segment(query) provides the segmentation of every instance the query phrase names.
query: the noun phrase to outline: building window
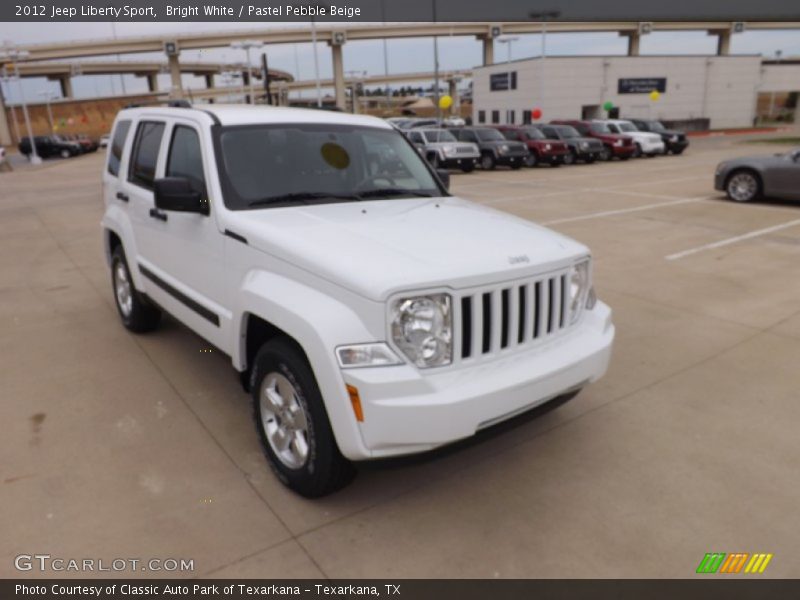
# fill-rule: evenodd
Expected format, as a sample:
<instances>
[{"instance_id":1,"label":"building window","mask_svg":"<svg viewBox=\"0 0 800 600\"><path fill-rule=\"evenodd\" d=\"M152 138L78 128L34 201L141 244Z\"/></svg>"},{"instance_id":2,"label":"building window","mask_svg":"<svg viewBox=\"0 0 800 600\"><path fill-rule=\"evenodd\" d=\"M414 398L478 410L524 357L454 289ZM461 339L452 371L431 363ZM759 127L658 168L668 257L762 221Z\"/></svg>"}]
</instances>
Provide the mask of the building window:
<instances>
[{"instance_id":1,"label":"building window","mask_svg":"<svg viewBox=\"0 0 800 600\"><path fill-rule=\"evenodd\" d=\"M486 121L486 115L485 110L479 110L478 113L478 122L481 123L485 123Z\"/></svg>"},{"instance_id":2,"label":"building window","mask_svg":"<svg viewBox=\"0 0 800 600\"><path fill-rule=\"evenodd\" d=\"M511 109L513 110L507 110L506 113L506 123L509 124L514 124L515 122L515 110Z\"/></svg>"},{"instance_id":3,"label":"building window","mask_svg":"<svg viewBox=\"0 0 800 600\"><path fill-rule=\"evenodd\" d=\"M493 110L491 114L492 122L492 124L499 124L500 122L500 115L499 110Z\"/></svg>"},{"instance_id":4,"label":"building window","mask_svg":"<svg viewBox=\"0 0 800 600\"><path fill-rule=\"evenodd\" d=\"M531 110L523 110L522 113L522 120L523 124L528 125L532 123L532 117Z\"/></svg>"}]
</instances>

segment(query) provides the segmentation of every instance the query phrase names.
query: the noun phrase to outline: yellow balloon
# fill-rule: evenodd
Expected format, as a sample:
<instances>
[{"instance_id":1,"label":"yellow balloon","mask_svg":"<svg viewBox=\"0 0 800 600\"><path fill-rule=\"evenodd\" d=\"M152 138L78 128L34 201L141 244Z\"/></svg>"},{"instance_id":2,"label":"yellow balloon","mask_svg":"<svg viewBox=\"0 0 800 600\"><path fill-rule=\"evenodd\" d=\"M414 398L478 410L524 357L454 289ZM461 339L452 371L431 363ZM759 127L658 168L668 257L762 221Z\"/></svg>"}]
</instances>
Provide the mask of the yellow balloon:
<instances>
[{"instance_id":1,"label":"yellow balloon","mask_svg":"<svg viewBox=\"0 0 800 600\"><path fill-rule=\"evenodd\" d=\"M660 98L660 92L656 90L652 90L654 91L651 91L649 96L652 101L658 101Z\"/></svg>"},{"instance_id":2,"label":"yellow balloon","mask_svg":"<svg viewBox=\"0 0 800 600\"><path fill-rule=\"evenodd\" d=\"M448 95L443 95L439 100L439 106L440 108L445 110L451 107L453 103L453 101L452 97Z\"/></svg>"}]
</instances>

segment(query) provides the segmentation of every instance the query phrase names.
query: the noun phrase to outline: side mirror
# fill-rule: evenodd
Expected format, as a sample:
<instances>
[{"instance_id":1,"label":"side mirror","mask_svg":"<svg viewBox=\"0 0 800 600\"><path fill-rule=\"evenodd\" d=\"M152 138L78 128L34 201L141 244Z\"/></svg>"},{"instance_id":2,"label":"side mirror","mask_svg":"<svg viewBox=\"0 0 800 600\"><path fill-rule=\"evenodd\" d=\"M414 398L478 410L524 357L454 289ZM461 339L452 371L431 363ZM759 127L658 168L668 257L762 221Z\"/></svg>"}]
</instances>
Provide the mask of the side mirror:
<instances>
[{"instance_id":1,"label":"side mirror","mask_svg":"<svg viewBox=\"0 0 800 600\"><path fill-rule=\"evenodd\" d=\"M449 191L450 187L450 174L448 170L444 169L437 169L436 173L440 180L443 185L444 185L445 189Z\"/></svg>"},{"instance_id":2,"label":"side mirror","mask_svg":"<svg viewBox=\"0 0 800 600\"><path fill-rule=\"evenodd\" d=\"M205 215L209 214L208 201L196 190L192 188L189 179L182 177L165 177L154 182L154 195L156 208L168 211L197 213Z\"/></svg>"}]
</instances>

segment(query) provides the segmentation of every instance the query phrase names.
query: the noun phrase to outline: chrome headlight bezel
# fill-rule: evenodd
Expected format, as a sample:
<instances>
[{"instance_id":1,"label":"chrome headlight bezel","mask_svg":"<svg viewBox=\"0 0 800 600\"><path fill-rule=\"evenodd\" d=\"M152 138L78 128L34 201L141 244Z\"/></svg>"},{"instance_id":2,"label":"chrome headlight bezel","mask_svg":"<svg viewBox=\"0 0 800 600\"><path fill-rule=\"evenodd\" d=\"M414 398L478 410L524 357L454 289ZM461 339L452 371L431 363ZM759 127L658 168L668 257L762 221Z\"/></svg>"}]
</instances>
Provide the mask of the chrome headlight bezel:
<instances>
[{"instance_id":1,"label":"chrome headlight bezel","mask_svg":"<svg viewBox=\"0 0 800 600\"><path fill-rule=\"evenodd\" d=\"M452 363L453 353L453 330L452 297L446 293L430 293L417 295L400 297L390 301L389 326L392 343L409 361L419 368L430 368L447 366Z\"/></svg>"},{"instance_id":2,"label":"chrome headlight bezel","mask_svg":"<svg viewBox=\"0 0 800 600\"><path fill-rule=\"evenodd\" d=\"M570 324L576 323L580 318L587 304L592 287L591 268L591 258L587 257L572 265L568 277L567 291L568 295L568 313L570 316Z\"/></svg>"}]
</instances>

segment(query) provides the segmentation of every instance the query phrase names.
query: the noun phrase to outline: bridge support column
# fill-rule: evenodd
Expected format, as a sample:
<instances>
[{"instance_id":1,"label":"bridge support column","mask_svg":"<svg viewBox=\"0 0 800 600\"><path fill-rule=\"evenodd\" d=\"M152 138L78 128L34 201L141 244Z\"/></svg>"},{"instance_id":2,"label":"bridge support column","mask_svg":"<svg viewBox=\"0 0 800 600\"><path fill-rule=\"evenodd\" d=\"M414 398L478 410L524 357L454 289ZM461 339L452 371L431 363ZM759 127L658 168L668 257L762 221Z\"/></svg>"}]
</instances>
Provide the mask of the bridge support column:
<instances>
[{"instance_id":1,"label":"bridge support column","mask_svg":"<svg viewBox=\"0 0 800 600\"><path fill-rule=\"evenodd\" d=\"M624 32L619 35L628 38L628 43L627 56L640 56L640 46L641 36L639 32Z\"/></svg>"},{"instance_id":2,"label":"bridge support column","mask_svg":"<svg viewBox=\"0 0 800 600\"><path fill-rule=\"evenodd\" d=\"M172 54L168 54L168 65L171 78L171 84L170 97L176 99L182 99L184 95L182 85L179 57L178 52Z\"/></svg>"},{"instance_id":3,"label":"bridge support column","mask_svg":"<svg viewBox=\"0 0 800 600\"><path fill-rule=\"evenodd\" d=\"M458 79L450 79L448 82L448 95L452 98L452 102L453 114L456 116L460 116L460 100L458 90Z\"/></svg>"},{"instance_id":4,"label":"bridge support column","mask_svg":"<svg viewBox=\"0 0 800 600\"><path fill-rule=\"evenodd\" d=\"M0 146L11 146L13 145L6 107L2 92L0 88Z\"/></svg>"},{"instance_id":5,"label":"bridge support column","mask_svg":"<svg viewBox=\"0 0 800 600\"><path fill-rule=\"evenodd\" d=\"M59 81L62 98L67 99L73 99L73 89L71 80L71 76L62 76L58 78Z\"/></svg>"},{"instance_id":6,"label":"bridge support column","mask_svg":"<svg viewBox=\"0 0 800 600\"><path fill-rule=\"evenodd\" d=\"M213 73L209 73L204 75L206 87L208 89L213 89L214 87L214 75Z\"/></svg>"},{"instance_id":7,"label":"bridge support column","mask_svg":"<svg viewBox=\"0 0 800 600\"><path fill-rule=\"evenodd\" d=\"M730 54L731 37L732 33L730 30L710 30L708 35L715 35L718 37L717 48L717 56L726 56Z\"/></svg>"},{"instance_id":8,"label":"bridge support column","mask_svg":"<svg viewBox=\"0 0 800 600\"><path fill-rule=\"evenodd\" d=\"M331 46L333 66L333 71L335 94L335 100L336 106L342 110L346 110L346 91L344 75L342 45L337 44Z\"/></svg>"},{"instance_id":9,"label":"bridge support column","mask_svg":"<svg viewBox=\"0 0 800 600\"><path fill-rule=\"evenodd\" d=\"M158 78L157 74L148 74L147 77L148 88L150 92L158 92Z\"/></svg>"},{"instance_id":10,"label":"bridge support column","mask_svg":"<svg viewBox=\"0 0 800 600\"><path fill-rule=\"evenodd\" d=\"M494 39L491 37L485 36L487 37L481 37L483 53L483 66L494 64Z\"/></svg>"}]
</instances>

